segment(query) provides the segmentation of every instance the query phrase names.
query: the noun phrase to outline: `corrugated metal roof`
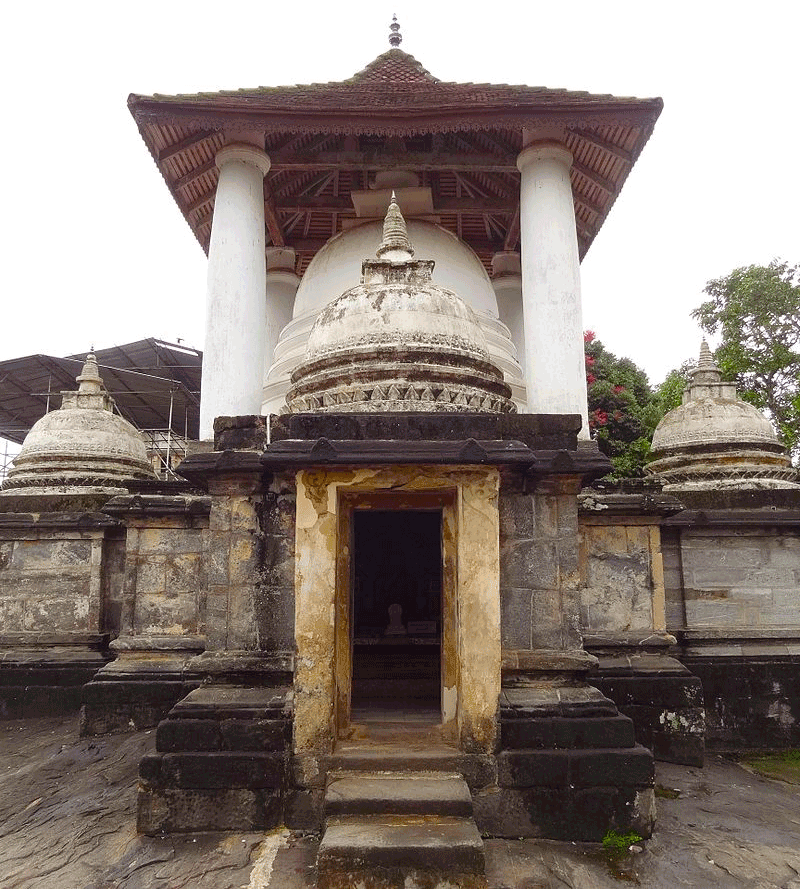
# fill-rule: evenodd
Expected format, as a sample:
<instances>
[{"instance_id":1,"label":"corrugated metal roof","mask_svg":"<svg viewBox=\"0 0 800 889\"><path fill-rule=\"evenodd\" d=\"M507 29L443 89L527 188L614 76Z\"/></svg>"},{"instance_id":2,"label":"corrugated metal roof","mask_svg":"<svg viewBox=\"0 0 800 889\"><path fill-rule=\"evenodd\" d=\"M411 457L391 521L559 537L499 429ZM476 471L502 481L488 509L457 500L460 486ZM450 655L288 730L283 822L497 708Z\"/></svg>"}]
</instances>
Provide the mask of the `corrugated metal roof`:
<instances>
[{"instance_id":1,"label":"corrugated metal roof","mask_svg":"<svg viewBox=\"0 0 800 889\"><path fill-rule=\"evenodd\" d=\"M198 438L202 353L193 349L151 338L95 351L103 380L121 415L139 429L167 429L172 403L172 430L193 440ZM60 357L37 354L0 362L0 436L20 444L33 424L48 411L61 407L60 391L77 389L76 378L85 359L84 354Z\"/></svg>"}]
</instances>

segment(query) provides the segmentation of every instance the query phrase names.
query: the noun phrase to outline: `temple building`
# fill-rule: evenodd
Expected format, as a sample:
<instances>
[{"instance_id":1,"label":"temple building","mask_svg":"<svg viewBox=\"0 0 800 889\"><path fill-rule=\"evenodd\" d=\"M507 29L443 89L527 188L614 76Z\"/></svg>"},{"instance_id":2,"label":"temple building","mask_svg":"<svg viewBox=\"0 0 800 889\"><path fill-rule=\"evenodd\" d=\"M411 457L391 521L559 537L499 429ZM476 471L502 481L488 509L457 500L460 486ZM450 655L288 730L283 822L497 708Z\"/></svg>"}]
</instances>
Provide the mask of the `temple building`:
<instances>
[{"instance_id":1,"label":"temple building","mask_svg":"<svg viewBox=\"0 0 800 889\"><path fill-rule=\"evenodd\" d=\"M752 611L715 611L713 627L691 603L711 600L708 542L752 563L747 593L729 585L724 602L769 598L776 607L760 629L777 647L758 669L765 685L783 668L771 737L797 739L800 690L789 669L800 654L800 622L794 614L800 568L797 476L765 420L723 384L705 346L682 408L665 418L656 434L655 480L592 487L611 467L589 436L579 267L653 130L662 102L542 88L441 82L404 50L394 21L388 50L346 82L173 96L130 96L129 106L147 148L209 260L198 443L170 481L155 479L133 431L104 409L102 384L91 354L74 393L32 431L0 497L0 609L6 669L0 693L6 712L30 713L58 684L80 690L84 735L157 725L154 750L141 761L137 824L143 833L288 827L321 832L317 866L319 886L485 886L482 835L598 841L611 828L649 836L655 823L654 758L701 765L706 735L703 689L719 741L756 733L752 701L739 694L738 719L726 724L723 703L751 658L715 662L707 643L741 636ZM85 453L64 466L61 428L87 429ZM53 592L66 571L75 583L57 602ZM70 611L70 602L87 584L94 596ZM708 468L724 464L724 485Z\"/></svg>"}]
</instances>

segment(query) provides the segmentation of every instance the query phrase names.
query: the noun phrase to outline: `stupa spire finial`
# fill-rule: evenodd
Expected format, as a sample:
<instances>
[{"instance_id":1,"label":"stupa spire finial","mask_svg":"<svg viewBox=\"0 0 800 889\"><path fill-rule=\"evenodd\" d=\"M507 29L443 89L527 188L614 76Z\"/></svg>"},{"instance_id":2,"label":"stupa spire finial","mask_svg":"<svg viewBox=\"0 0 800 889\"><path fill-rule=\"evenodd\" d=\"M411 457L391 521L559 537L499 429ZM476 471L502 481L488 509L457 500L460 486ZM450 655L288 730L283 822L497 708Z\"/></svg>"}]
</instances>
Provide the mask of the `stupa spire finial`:
<instances>
[{"instance_id":1,"label":"stupa spire finial","mask_svg":"<svg viewBox=\"0 0 800 889\"><path fill-rule=\"evenodd\" d=\"M389 42L391 47L394 48L399 47L403 39L400 30L400 26L397 20L396 14L392 16L392 21L390 28Z\"/></svg>"},{"instance_id":2,"label":"stupa spire finial","mask_svg":"<svg viewBox=\"0 0 800 889\"><path fill-rule=\"evenodd\" d=\"M92 347L86 358L80 374L76 379L79 385L79 392L84 393L97 394L103 392L104 386L102 379L100 375L97 360Z\"/></svg>"},{"instance_id":3,"label":"stupa spire finial","mask_svg":"<svg viewBox=\"0 0 800 889\"><path fill-rule=\"evenodd\" d=\"M383 224L383 235L381 243L375 254L380 258L391 261L408 261L412 259L414 251L409 239L405 220L400 210L394 190L392 193L391 198Z\"/></svg>"},{"instance_id":4,"label":"stupa spire finial","mask_svg":"<svg viewBox=\"0 0 800 889\"><path fill-rule=\"evenodd\" d=\"M699 359L699 366L713 366L714 364L713 358L707 342L705 338L703 338L701 343Z\"/></svg>"}]
</instances>

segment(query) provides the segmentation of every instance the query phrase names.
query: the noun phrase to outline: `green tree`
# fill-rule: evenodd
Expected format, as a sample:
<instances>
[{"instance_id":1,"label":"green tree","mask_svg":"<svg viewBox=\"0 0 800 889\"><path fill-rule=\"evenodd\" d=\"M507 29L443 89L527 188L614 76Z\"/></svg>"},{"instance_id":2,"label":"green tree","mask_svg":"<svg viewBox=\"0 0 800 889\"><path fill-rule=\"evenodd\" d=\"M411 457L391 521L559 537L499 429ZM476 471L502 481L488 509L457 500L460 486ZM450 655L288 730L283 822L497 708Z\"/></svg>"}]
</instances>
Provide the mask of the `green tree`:
<instances>
[{"instance_id":1,"label":"green tree","mask_svg":"<svg viewBox=\"0 0 800 889\"><path fill-rule=\"evenodd\" d=\"M776 259L768 266L750 266L737 269L725 277L708 282L704 291L710 298L692 312L702 329L712 334L721 333L721 342L714 355L724 377L736 381L740 397L757 407L768 410L785 444L796 459L800 452L800 267Z\"/></svg>"},{"instance_id":2,"label":"green tree","mask_svg":"<svg viewBox=\"0 0 800 889\"><path fill-rule=\"evenodd\" d=\"M697 366L697 360L687 360L678 368L671 370L662 383L655 388L654 397L659 415L659 419L682 403L682 394L688 383L691 371Z\"/></svg>"},{"instance_id":3,"label":"green tree","mask_svg":"<svg viewBox=\"0 0 800 889\"><path fill-rule=\"evenodd\" d=\"M649 456L652 434L661 416L645 373L628 358L619 358L605 348L592 331L585 331L584 337L590 430L600 449L613 462L612 478L640 477Z\"/></svg>"}]
</instances>

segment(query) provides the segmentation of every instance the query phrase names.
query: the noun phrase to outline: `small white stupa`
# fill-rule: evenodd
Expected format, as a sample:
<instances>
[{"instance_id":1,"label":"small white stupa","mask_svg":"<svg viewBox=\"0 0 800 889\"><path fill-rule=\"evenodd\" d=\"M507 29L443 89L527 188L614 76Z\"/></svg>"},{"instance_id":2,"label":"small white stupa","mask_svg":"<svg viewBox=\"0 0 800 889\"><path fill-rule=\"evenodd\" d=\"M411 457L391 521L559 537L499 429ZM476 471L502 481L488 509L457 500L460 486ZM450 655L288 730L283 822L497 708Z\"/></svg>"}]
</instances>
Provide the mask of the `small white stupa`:
<instances>
[{"instance_id":1,"label":"small white stupa","mask_svg":"<svg viewBox=\"0 0 800 889\"><path fill-rule=\"evenodd\" d=\"M692 372L680 406L666 414L657 427L653 436L652 451L655 458L645 469L648 474L660 476L664 482L664 491L670 493L724 489L774 489L798 487L798 474L768 419L754 407L738 398L735 383L722 381L720 369L714 361L707 343L703 339L698 366Z\"/></svg>"},{"instance_id":2,"label":"small white stupa","mask_svg":"<svg viewBox=\"0 0 800 889\"><path fill-rule=\"evenodd\" d=\"M61 409L49 412L32 426L1 490L0 495L34 495L115 494L126 493L125 481L135 479L153 479L155 475L148 458L142 437L130 423L113 411L113 403L102 381L95 355L90 352L77 379L78 391L63 391Z\"/></svg>"}]
</instances>

